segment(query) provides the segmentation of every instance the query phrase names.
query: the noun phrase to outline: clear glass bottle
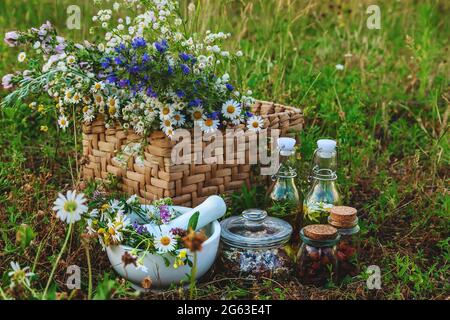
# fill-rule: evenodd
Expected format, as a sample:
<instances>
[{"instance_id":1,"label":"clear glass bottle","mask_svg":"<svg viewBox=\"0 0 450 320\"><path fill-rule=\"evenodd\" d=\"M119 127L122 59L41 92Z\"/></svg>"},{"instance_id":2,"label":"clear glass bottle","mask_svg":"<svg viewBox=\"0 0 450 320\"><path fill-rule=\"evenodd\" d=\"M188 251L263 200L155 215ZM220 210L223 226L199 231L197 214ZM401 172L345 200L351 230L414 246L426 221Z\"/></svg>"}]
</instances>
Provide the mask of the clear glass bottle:
<instances>
[{"instance_id":1,"label":"clear glass bottle","mask_svg":"<svg viewBox=\"0 0 450 320\"><path fill-rule=\"evenodd\" d=\"M300 232L300 236L302 243L297 255L296 266L297 274L301 283L308 285L322 286L337 279L338 265L336 246L340 238L340 236L335 228L329 225L310 225L303 228Z\"/></svg>"},{"instance_id":2,"label":"clear glass bottle","mask_svg":"<svg viewBox=\"0 0 450 320\"><path fill-rule=\"evenodd\" d=\"M355 208L344 206L336 206L331 209L329 218L328 219L329 224L336 228L340 236L340 240L337 245L337 251L336 253L339 265L338 277L342 280L348 276L353 277L359 274L360 269L358 259L358 255L360 244L358 218L356 215L357 211Z\"/></svg>"},{"instance_id":3,"label":"clear glass bottle","mask_svg":"<svg viewBox=\"0 0 450 320\"><path fill-rule=\"evenodd\" d=\"M272 201L272 206L270 212L271 215L285 220L295 226L297 223L297 216L301 209L301 201L300 194L295 183L296 172L293 168L295 161L295 139L291 138L278 138L278 148L280 156L280 165L278 171L272 178L274 184L270 193L270 197Z\"/></svg>"},{"instance_id":4,"label":"clear glass bottle","mask_svg":"<svg viewBox=\"0 0 450 320\"><path fill-rule=\"evenodd\" d=\"M322 139L317 141L318 148L315 150L314 155L312 168L310 176L311 187L305 197L303 205L303 225L323 223L321 224L326 224L330 209L335 205L339 205L341 202L340 196L336 185L337 173L336 175L337 165L337 160L336 143L334 140Z\"/></svg>"}]
</instances>

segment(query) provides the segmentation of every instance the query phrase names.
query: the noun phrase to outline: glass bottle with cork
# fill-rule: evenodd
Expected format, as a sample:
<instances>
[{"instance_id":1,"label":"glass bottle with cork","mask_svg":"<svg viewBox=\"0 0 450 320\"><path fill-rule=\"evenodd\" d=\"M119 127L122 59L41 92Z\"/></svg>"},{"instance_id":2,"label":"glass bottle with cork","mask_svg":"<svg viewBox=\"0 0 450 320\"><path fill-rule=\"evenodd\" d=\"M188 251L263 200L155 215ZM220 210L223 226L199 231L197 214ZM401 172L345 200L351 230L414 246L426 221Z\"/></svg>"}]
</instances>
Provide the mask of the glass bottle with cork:
<instances>
[{"instance_id":1,"label":"glass bottle with cork","mask_svg":"<svg viewBox=\"0 0 450 320\"><path fill-rule=\"evenodd\" d=\"M272 178L274 182L270 192L270 198L272 201L272 205L269 211L271 215L282 219L290 223L295 228L298 224L298 216L302 208L300 194L295 183L295 179L297 174L294 168L296 159L295 156L295 149L296 139L283 137L277 140L279 155L280 153L280 165L278 171Z\"/></svg>"},{"instance_id":2,"label":"glass bottle with cork","mask_svg":"<svg viewBox=\"0 0 450 320\"><path fill-rule=\"evenodd\" d=\"M341 199L336 185L337 173L337 160L336 141L328 139L321 139L317 141L317 148L314 153L312 167L309 179L311 186L305 197L303 205L303 225L314 224L326 224L330 209L336 205L340 205Z\"/></svg>"},{"instance_id":3,"label":"glass bottle with cork","mask_svg":"<svg viewBox=\"0 0 450 320\"><path fill-rule=\"evenodd\" d=\"M359 245L360 243L359 234L360 228L358 224L357 210L355 208L346 206L336 206L330 209L330 215L328 219L329 224L337 229L340 236L340 239L337 245L337 250L336 254L339 265L338 277L343 280L346 276L355 277L360 271L358 260Z\"/></svg>"},{"instance_id":4,"label":"glass bottle with cork","mask_svg":"<svg viewBox=\"0 0 450 320\"><path fill-rule=\"evenodd\" d=\"M300 232L300 237L303 242L297 254L296 267L297 274L301 283L308 285L322 286L337 279L337 272L338 264L336 252L336 245L341 237L335 228L330 225L317 225L309 225L303 228Z\"/></svg>"}]
</instances>

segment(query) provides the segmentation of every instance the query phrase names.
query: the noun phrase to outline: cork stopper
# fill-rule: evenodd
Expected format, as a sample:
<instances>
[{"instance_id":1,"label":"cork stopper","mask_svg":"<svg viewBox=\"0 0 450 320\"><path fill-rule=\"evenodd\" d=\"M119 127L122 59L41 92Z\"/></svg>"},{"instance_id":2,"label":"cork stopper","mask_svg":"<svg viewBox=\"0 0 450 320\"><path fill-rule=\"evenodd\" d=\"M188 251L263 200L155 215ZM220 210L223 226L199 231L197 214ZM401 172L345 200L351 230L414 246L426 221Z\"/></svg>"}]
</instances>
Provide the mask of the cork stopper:
<instances>
[{"instance_id":1,"label":"cork stopper","mask_svg":"<svg viewBox=\"0 0 450 320\"><path fill-rule=\"evenodd\" d=\"M317 224L315 225L309 225L303 228L303 232L305 236L311 239L316 240L332 240L336 238L337 234L337 229L330 225L323 225Z\"/></svg>"},{"instance_id":2,"label":"cork stopper","mask_svg":"<svg viewBox=\"0 0 450 320\"><path fill-rule=\"evenodd\" d=\"M330 209L329 222L331 225L340 228L350 228L356 225L358 220L357 215L357 211L355 208L347 206L335 206Z\"/></svg>"}]
</instances>

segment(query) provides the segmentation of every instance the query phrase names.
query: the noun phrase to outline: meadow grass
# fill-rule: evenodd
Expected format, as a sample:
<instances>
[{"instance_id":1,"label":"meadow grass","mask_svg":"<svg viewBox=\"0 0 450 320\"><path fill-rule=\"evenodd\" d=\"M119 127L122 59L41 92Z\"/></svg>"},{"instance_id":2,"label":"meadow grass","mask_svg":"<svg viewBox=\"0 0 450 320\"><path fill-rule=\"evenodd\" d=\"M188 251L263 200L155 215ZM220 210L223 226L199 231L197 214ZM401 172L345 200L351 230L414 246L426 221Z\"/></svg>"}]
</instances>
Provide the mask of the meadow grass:
<instances>
[{"instance_id":1,"label":"meadow grass","mask_svg":"<svg viewBox=\"0 0 450 320\"><path fill-rule=\"evenodd\" d=\"M382 289L367 290L364 274L346 284L320 289L302 286L294 279L281 283L268 280L250 285L243 279L229 279L220 275L199 286L198 298L251 298L262 299L339 298L442 299L449 298L450 219L450 199L448 194L449 150L448 117L450 110L449 72L450 4L446 1L376 1L381 9L381 30L369 30L366 25L366 8L374 1L216 0L193 1L200 8L194 29L227 31L233 33L230 50L242 50L247 58L232 73L258 98L301 107L306 117L305 131L301 133L301 152L299 184L305 191L308 166L318 137L337 138L339 146L339 184L345 203L359 208L363 237L362 254L363 266L379 265L382 273ZM9 262L19 260L21 264L33 266L38 275L36 282L44 284L64 236L64 229L52 219L50 208L57 191L71 186L74 171L73 142L70 136L60 134L48 120L21 107L15 110L0 110L0 275L9 271ZM27 0L2 0L0 4L0 32L37 26L46 20L53 21L63 35L77 39L96 38L89 34L90 1L78 1L82 9L83 30L69 30L65 28L66 8L73 1ZM102 251L94 247L95 283L106 288L115 288L114 298L130 297L127 285L104 275L111 271ZM65 265L76 264L86 267L84 250L74 238L54 283L63 291ZM0 71L2 75L13 70L18 50L8 48L2 43L0 47ZM20 224L28 224L36 235L30 246L22 247L16 236ZM166 297L184 297L183 292L175 289L162 294ZM46 123L51 129L45 134L36 129ZM85 297L87 284L85 277L79 297ZM336 70L336 64L344 65L344 71ZM149 294L148 298L162 297ZM187 1L181 1L184 9Z\"/></svg>"}]
</instances>

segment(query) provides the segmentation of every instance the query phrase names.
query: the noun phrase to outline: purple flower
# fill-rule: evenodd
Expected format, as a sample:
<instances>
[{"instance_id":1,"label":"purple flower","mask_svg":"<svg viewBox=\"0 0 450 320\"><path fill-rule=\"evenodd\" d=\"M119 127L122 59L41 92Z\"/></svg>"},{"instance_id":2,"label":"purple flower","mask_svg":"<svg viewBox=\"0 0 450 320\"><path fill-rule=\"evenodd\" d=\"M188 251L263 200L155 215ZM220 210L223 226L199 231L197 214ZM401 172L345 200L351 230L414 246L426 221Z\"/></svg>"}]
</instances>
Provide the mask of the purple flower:
<instances>
[{"instance_id":1,"label":"purple flower","mask_svg":"<svg viewBox=\"0 0 450 320\"><path fill-rule=\"evenodd\" d=\"M146 95L153 98L157 98L157 94L153 91L152 87L148 87L146 91Z\"/></svg>"},{"instance_id":2,"label":"purple flower","mask_svg":"<svg viewBox=\"0 0 450 320\"><path fill-rule=\"evenodd\" d=\"M215 111L217 112L213 112L210 114L210 118L215 119L213 120L217 120L219 117L219 112Z\"/></svg>"},{"instance_id":3,"label":"purple flower","mask_svg":"<svg viewBox=\"0 0 450 320\"><path fill-rule=\"evenodd\" d=\"M13 85L11 82L13 77L13 74L8 74L4 76L3 75L2 81L2 85L4 89L10 89L14 86Z\"/></svg>"},{"instance_id":4,"label":"purple flower","mask_svg":"<svg viewBox=\"0 0 450 320\"><path fill-rule=\"evenodd\" d=\"M177 89L176 94L178 98L182 98L185 97L186 94L185 93L183 90L178 90Z\"/></svg>"},{"instance_id":5,"label":"purple flower","mask_svg":"<svg viewBox=\"0 0 450 320\"><path fill-rule=\"evenodd\" d=\"M159 207L160 218L164 224L168 224L170 222L171 218L171 216L169 208L167 205L163 205Z\"/></svg>"},{"instance_id":6,"label":"purple flower","mask_svg":"<svg viewBox=\"0 0 450 320\"><path fill-rule=\"evenodd\" d=\"M5 34L5 36L4 40L6 44L10 47L15 47L17 44L19 37L19 36L18 32L14 31L10 31Z\"/></svg>"},{"instance_id":7,"label":"purple flower","mask_svg":"<svg viewBox=\"0 0 450 320\"><path fill-rule=\"evenodd\" d=\"M167 73L170 75L174 74L173 73L173 67L169 65L168 68Z\"/></svg>"},{"instance_id":8,"label":"purple flower","mask_svg":"<svg viewBox=\"0 0 450 320\"><path fill-rule=\"evenodd\" d=\"M115 57L114 60L114 62L118 65L122 65L123 63L122 59L118 56L119 57Z\"/></svg>"},{"instance_id":9,"label":"purple flower","mask_svg":"<svg viewBox=\"0 0 450 320\"><path fill-rule=\"evenodd\" d=\"M130 80L126 79L121 79L119 82L119 86L122 88L124 88L130 85Z\"/></svg>"},{"instance_id":10,"label":"purple flower","mask_svg":"<svg viewBox=\"0 0 450 320\"><path fill-rule=\"evenodd\" d=\"M125 44L121 43L120 45L114 48L114 49L117 53L121 53L122 52L126 49Z\"/></svg>"},{"instance_id":11,"label":"purple flower","mask_svg":"<svg viewBox=\"0 0 450 320\"><path fill-rule=\"evenodd\" d=\"M179 54L180 59L186 62L190 60L191 59L191 55L187 54L183 52Z\"/></svg>"},{"instance_id":12,"label":"purple flower","mask_svg":"<svg viewBox=\"0 0 450 320\"><path fill-rule=\"evenodd\" d=\"M107 57L108 58L104 58L101 62L101 66L106 69L107 68L109 68L111 63L111 58Z\"/></svg>"},{"instance_id":13,"label":"purple flower","mask_svg":"<svg viewBox=\"0 0 450 320\"><path fill-rule=\"evenodd\" d=\"M247 117L250 117L248 118L253 117L253 113L252 113L248 111L245 112L247 113L245 113Z\"/></svg>"},{"instance_id":14,"label":"purple flower","mask_svg":"<svg viewBox=\"0 0 450 320\"><path fill-rule=\"evenodd\" d=\"M183 74L187 75L188 74L190 73L190 69L187 65L183 64L180 65L180 66L182 70Z\"/></svg>"},{"instance_id":15,"label":"purple flower","mask_svg":"<svg viewBox=\"0 0 450 320\"><path fill-rule=\"evenodd\" d=\"M197 107L202 105L202 100L198 98L197 98L193 100L191 100L188 104L188 106L193 107Z\"/></svg>"},{"instance_id":16,"label":"purple flower","mask_svg":"<svg viewBox=\"0 0 450 320\"><path fill-rule=\"evenodd\" d=\"M142 62L145 63L149 62L151 58L150 57L147 53L144 53L142 57Z\"/></svg>"},{"instance_id":17,"label":"purple flower","mask_svg":"<svg viewBox=\"0 0 450 320\"><path fill-rule=\"evenodd\" d=\"M161 42L156 42L155 41L154 46L159 53L164 53L168 48L168 44L166 40L162 40Z\"/></svg>"},{"instance_id":18,"label":"purple flower","mask_svg":"<svg viewBox=\"0 0 450 320\"><path fill-rule=\"evenodd\" d=\"M234 89L234 88L230 83L229 85L227 82L226 87L229 91L233 91Z\"/></svg>"},{"instance_id":19,"label":"purple flower","mask_svg":"<svg viewBox=\"0 0 450 320\"><path fill-rule=\"evenodd\" d=\"M140 37L137 37L133 39L132 43L132 47L135 49L137 49L141 47L146 47L147 44L144 38Z\"/></svg>"},{"instance_id":20,"label":"purple flower","mask_svg":"<svg viewBox=\"0 0 450 320\"><path fill-rule=\"evenodd\" d=\"M141 225L136 222L135 221L132 225L133 229L134 228L136 232L137 233L141 235L148 232L147 231L147 230L145 226L143 225Z\"/></svg>"},{"instance_id":21,"label":"purple flower","mask_svg":"<svg viewBox=\"0 0 450 320\"><path fill-rule=\"evenodd\" d=\"M110 83L116 83L118 80L117 76L113 74L111 74L107 77L107 81Z\"/></svg>"}]
</instances>

